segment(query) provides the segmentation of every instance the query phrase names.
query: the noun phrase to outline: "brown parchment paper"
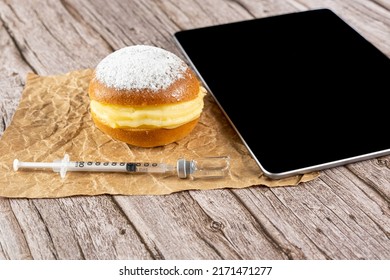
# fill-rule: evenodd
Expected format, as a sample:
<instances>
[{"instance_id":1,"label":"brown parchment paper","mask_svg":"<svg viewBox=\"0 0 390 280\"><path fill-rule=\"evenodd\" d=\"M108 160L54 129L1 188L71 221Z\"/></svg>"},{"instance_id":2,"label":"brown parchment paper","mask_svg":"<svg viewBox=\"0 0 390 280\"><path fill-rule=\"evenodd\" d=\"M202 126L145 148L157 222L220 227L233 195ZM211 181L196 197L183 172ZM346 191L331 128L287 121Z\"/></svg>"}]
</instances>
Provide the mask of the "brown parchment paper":
<instances>
[{"instance_id":1,"label":"brown parchment paper","mask_svg":"<svg viewBox=\"0 0 390 280\"><path fill-rule=\"evenodd\" d=\"M11 123L0 140L0 196L18 198L41 198L107 194L120 195L163 195L186 190L204 190L226 188L243 188L257 185L269 187L294 186L318 177L319 173L314 173L278 180L272 180L264 176L235 132L209 94L205 98L205 107L199 123L192 133L183 140L163 147L151 148L143 148L133 147L110 138L95 127L89 115L89 99L87 90L93 69L83 69L70 72L62 75L42 76L32 73L28 74L20 103ZM13 170L13 160L28 161L51 161L63 158L66 152L72 161L101 161L132 162L136 161L176 163L178 158L195 159L199 157L227 155L232 159L230 173L225 179L201 180L179 179L176 175L154 174L102 173L68 172L65 179L50 170Z\"/></svg>"}]
</instances>

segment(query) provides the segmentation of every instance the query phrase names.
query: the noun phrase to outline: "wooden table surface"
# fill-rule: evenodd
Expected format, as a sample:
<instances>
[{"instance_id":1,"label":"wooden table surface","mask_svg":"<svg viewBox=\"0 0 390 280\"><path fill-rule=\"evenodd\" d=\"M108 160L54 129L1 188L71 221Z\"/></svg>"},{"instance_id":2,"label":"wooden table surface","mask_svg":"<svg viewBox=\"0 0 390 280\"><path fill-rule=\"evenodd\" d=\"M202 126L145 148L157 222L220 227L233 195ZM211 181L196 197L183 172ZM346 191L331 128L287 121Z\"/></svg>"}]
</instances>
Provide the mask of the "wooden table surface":
<instances>
[{"instance_id":1,"label":"wooden table surface","mask_svg":"<svg viewBox=\"0 0 390 280\"><path fill-rule=\"evenodd\" d=\"M74 197L54 199L16 199L0 198L0 259L95 259L167 259L171 260L184 259L218 260L237 259L390 259L390 156L324 170L318 179L294 187L268 188L254 186L243 189L229 189L205 191L186 191L164 196L112 196ZM26 74L31 71L41 75L60 74L77 69L95 67L101 59L116 49L135 44L150 44L165 48L183 57L173 39L173 33L179 30L319 8L330 8L383 52L390 57L390 0L319 1L315 0L194 0L188 1L174 0L138 1L134 0L88 1L67 0L51 1L0 0L0 137L11 121L25 84ZM383 133L372 137L388 137L388 128L383 127Z\"/></svg>"}]
</instances>

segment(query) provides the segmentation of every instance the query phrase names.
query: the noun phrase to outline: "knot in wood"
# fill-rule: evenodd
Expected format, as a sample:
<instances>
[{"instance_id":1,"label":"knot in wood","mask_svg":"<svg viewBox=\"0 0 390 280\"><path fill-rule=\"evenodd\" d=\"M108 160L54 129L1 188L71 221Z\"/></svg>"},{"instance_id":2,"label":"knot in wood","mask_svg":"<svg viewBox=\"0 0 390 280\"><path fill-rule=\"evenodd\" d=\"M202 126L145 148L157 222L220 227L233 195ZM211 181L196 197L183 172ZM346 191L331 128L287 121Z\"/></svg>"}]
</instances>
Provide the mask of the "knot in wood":
<instances>
[{"instance_id":1,"label":"knot in wood","mask_svg":"<svg viewBox=\"0 0 390 280\"><path fill-rule=\"evenodd\" d=\"M211 224L211 229L216 230L221 230L223 228L223 224L220 222L216 221L212 221Z\"/></svg>"}]
</instances>

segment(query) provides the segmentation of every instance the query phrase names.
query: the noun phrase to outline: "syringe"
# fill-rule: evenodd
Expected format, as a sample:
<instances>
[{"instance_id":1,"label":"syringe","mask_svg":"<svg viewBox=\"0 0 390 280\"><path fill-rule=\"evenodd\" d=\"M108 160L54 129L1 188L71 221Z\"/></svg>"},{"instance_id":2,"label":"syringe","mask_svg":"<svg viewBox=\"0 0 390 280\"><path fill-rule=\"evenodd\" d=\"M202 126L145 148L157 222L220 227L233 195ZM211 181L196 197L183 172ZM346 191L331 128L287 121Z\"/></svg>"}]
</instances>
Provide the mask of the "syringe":
<instances>
[{"instance_id":1,"label":"syringe","mask_svg":"<svg viewBox=\"0 0 390 280\"><path fill-rule=\"evenodd\" d=\"M221 178L227 175L230 168L230 160L229 156L206 157L193 160L188 160L181 158L177 160L176 165L163 163L147 162L109 162L87 161L70 161L69 155L65 154L63 159L50 162L22 162L17 159L14 160L13 165L14 172L22 168L27 169L51 169L60 174L61 178L65 178L67 171L96 172L116 172L139 173L172 173L176 172L179 178L186 178L190 177L191 179L206 178Z\"/></svg>"}]
</instances>

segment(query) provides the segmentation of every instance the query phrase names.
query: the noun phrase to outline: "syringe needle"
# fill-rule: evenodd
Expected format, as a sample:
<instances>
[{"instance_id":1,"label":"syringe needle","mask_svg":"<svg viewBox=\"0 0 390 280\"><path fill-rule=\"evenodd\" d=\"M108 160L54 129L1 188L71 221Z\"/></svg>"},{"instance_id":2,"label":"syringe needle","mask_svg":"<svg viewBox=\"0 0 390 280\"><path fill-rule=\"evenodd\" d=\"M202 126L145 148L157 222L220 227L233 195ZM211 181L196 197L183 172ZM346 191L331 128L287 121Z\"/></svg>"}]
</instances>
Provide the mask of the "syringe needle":
<instances>
[{"instance_id":1,"label":"syringe needle","mask_svg":"<svg viewBox=\"0 0 390 280\"><path fill-rule=\"evenodd\" d=\"M167 163L141 162L113 162L79 161L70 161L67 153L63 159L50 162L22 162L17 159L14 160L13 165L14 171L18 171L20 168L31 169L51 169L55 172L60 173L61 178L65 178L67 171L91 172L116 172L139 173L156 173L177 172L178 178L185 178L189 177L194 178L219 178L225 176L230 167L229 160L230 160L228 156L203 158L198 160L194 160L188 161L184 159L179 159L175 165L165 164Z\"/></svg>"}]
</instances>

